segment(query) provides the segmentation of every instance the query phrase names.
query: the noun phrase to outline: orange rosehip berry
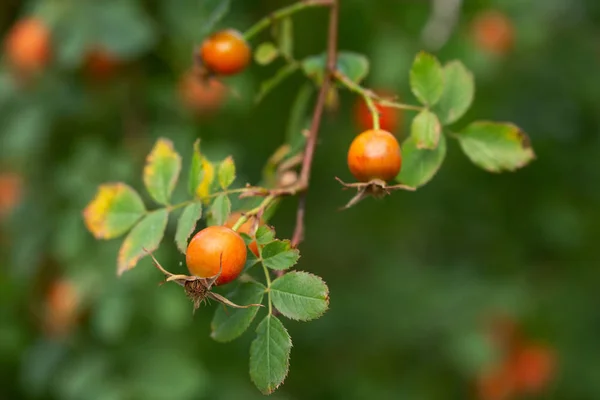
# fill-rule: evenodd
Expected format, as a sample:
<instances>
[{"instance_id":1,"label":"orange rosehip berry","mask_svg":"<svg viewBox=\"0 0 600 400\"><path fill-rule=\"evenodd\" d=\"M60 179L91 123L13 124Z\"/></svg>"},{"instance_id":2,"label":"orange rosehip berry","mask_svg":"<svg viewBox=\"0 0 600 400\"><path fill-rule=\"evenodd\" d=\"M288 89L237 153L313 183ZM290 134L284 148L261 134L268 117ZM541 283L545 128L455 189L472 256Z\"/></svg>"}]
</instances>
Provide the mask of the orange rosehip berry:
<instances>
[{"instance_id":1,"label":"orange rosehip berry","mask_svg":"<svg viewBox=\"0 0 600 400\"><path fill-rule=\"evenodd\" d=\"M376 108L379 114L380 128L387 131L394 133L402 123L403 114L402 114L401 110L389 107L385 107L379 104L375 103ZM354 114L356 123L360 129L364 130L373 129L373 119L370 111L363 98L359 97L354 107ZM377 90L377 94L383 97L392 97L387 91Z\"/></svg>"},{"instance_id":2,"label":"orange rosehip berry","mask_svg":"<svg viewBox=\"0 0 600 400\"><path fill-rule=\"evenodd\" d=\"M236 279L243 269L245 264L247 255L245 242L239 234L228 227L222 226L210 226L200 231L193 237L188 246L186 254L186 261L188 269L192 275L202 278L207 278L217 275L221 269L221 273L214 285L220 285L228 283Z\"/></svg>"},{"instance_id":3,"label":"orange rosehip berry","mask_svg":"<svg viewBox=\"0 0 600 400\"><path fill-rule=\"evenodd\" d=\"M402 163L402 159L400 146L397 140L390 132L383 130L367 130L356 137L351 144L348 153L347 161L349 169L356 179L363 182L367 182L373 179L380 179L384 181L390 180L397 176L400 171Z\"/></svg>"},{"instance_id":4,"label":"orange rosehip berry","mask_svg":"<svg viewBox=\"0 0 600 400\"><path fill-rule=\"evenodd\" d=\"M225 99L227 90L224 84L217 80L212 78L204 79L196 76L191 70L182 76L179 83L178 90L181 101L189 109L200 115L207 115L216 111L223 103Z\"/></svg>"},{"instance_id":5,"label":"orange rosehip berry","mask_svg":"<svg viewBox=\"0 0 600 400\"><path fill-rule=\"evenodd\" d=\"M509 18L502 12L495 10L490 10L479 13L472 22L472 35L477 46L484 50L501 55L506 53L511 50L514 44L515 34L513 25Z\"/></svg>"},{"instance_id":6,"label":"orange rosehip berry","mask_svg":"<svg viewBox=\"0 0 600 400\"><path fill-rule=\"evenodd\" d=\"M556 363L555 356L552 350L545 346L533 344L528 344L517 350L512 359L513 373L515 376L515 381L517 388L525 393L534 394L539 394L549 383L553 377Z\"/></svg>"},{"instance_id":7,"label":"orange rosehip berry","mask_svg":"<svg viewBox=\"0 0 600 400\"><path fill-rule=\"evenodd\" d=\"M23 184L21 176L15 173L6 172L4 173L0 173L0 217L8 215L16 206L20 202L22 195L22 188Z\"/></svg>"},{"instance_id":8,"label":"orange rosehip berry","mask_svg":"<svg viewBox=\"0 0 600 400\"><path fill-rule=\"evenodd\" d=\"M63 335L69 332L74 326L77 321L80 298L75 286L68 280L60 278L52 283L46 296L46 304L45 325L48 332L52 335Z\"/></svg>"},{"instance_id":9,"label":"orange rosehip berry","mask_svg":"<svg viewBox=\"0 0 600 400\"><path fill-rule=\"evenodd\" d=\"M202 44L200 50L200 56L204 65L212 72L221 75L233 75L239 73L247 67L251 59L251 50L241 33L235 30L229 29L223 31L217 32L209 36Z\"/></svg>"},{"instance_id":10,"label":"orange rosehip berry","mask_svg":"<svg viewBox=\"0 0 600 400\"><path fill-rule=\"evenodd\" d=\"M91 77L98 80L107 79L114 75L119 65L119 61L109 52L102 48L95 48L87 54L87 57L85 65L85 72Z\"/></svg>"},{"instance_id":11,"label":"orange rosehip berry","mask_svg":"<svg viewBox=\"0 0 600 400\"><path fill-rule=\"evenodd\" d=\"M45 67L49 61L51 54L50 31L41 19L30 17L16 22L6 36L4 44L4 50L10 64L18 70L27 73L39 71Z\"/></svg>"},{"instance_id":12,"label":"orange rosehip berry","mask_svg":"<svg viewBox=\"0 0 600 400\"><path fill-rule=\"evenodd\" d=\"M248 235L254 238L254 235L250 231L254 222L252 219L248 219L246 222L241 225L237 231ZM239 211L232 213L223 226L230 228L232 228L242 215L242 212ZM249 248L256 257L259 257L258 246L257 241L252 241L248 246ZM258 225L262 225L262 221L260 221Z\"/></svg>"}]
</instances>

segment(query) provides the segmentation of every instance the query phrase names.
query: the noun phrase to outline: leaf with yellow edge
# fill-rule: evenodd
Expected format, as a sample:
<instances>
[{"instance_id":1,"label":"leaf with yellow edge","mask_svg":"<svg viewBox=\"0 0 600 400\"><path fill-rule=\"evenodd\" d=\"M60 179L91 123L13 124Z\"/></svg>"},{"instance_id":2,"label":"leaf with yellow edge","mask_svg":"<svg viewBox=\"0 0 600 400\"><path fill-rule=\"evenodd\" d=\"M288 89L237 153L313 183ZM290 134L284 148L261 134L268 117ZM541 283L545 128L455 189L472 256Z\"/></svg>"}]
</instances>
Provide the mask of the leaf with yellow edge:
<instances>
[{"instance_id":1,"label":"leaf with yellow edge","mask_svg":"<svg viewBox=\"0 0 600 400\"><path fill-rule=\"evenodd\" d=\"M117 262L118 267L117 271L118 275L135 267L139 260L147 255L146 251L155 251L163 238L168 218L168 213L167 209L163 208L150 213L135 226L124 240L119 251Z\"/></svg>"},{"instance_id":2,"label":"leaf with yellow edge","mask_svg":"<svg viewBox=\"0 0 600 400\"><path fill-rule=\"evenodd\" d=\"M174 149L173 144L170 140L163 138L159 138L152 149L147 158L143 174L144 183L149 193L155 201L161 204L168 204L172 193L175 187L181 168L181 157Z\"/></svg>"},{"instance_id":3,"label":"leaf with yellow edge","mask_svg":"<svg viewBox=\"0 0 600 400\"><path fill-rule=\"evenodd\" d=\"M212 184L215 178L215 168L213 164L200 153L200 140L198 139L194 144L188 184L188 189L190 194L198 198L202 198L205 204L210 204L210 199L206 198L211 192Z\"/></svg>"},{"instance_id":4,"label":"leaf with yellow edge","mask_svg":"<svg viewBox=\"0 0 600 400\"><path fill-rule=\"evenodd\" d=\"M120 236L126 232L143 216L146 211L143 203L137 192L129 186L123 183L110 183L99 186L95 197L87 206L83 212L84 221L87 228L97 239L111 239Z\"/></svg>"}]
</instances>

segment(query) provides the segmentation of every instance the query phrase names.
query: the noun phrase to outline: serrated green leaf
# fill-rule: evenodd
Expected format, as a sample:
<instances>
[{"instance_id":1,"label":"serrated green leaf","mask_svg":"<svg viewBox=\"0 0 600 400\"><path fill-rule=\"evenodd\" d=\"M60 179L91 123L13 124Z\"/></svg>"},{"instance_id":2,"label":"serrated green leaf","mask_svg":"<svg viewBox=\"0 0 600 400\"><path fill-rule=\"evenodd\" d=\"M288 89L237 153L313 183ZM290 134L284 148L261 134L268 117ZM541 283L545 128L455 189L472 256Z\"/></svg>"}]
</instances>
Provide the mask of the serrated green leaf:
<instances>
[{"instance_id":1,"label":"serrated green leaf","mask_svg":"<svg viewBox=\"0 0 600 400\"><path fill-rule=\"evenodd\" d=\"M422 149L435 149L438 145L441 134L441 125L436 115L427 109L424 109L414 117L411 127L411 135L415 140L417 148Z\"/></svg>"},{"instance_id":2,"label":"serrated green leaf","mask_svg":"<svg viewBox=\"0 0 600 400\"><path fill-rule=\"evenodd\" d=\"M320 277L306 272L298 271L293 271L287 273L273 281L270 288L273 304L280 313L288 318L296 320L306 321L318 318L327 310L329 302L329 294L328 287Z\"/></svg>"},{"instance_id":3,"label":"serrated green leaf","mask_svg":"<svg viewBox=\"0 0 600 400\"><path fill-rule=\"evenodd\" d=\"M252 322L258 312L260 307L253 307L242 309L231 308L227 309L223 306L219 306L216 311L211 324L211 337L215 340L221 342L228 342L234 340L245 332ZM262 303L265 290L264 286L251 282L241 284L234 292L226 296L226 297L233 302L240 305L254 304L258 304Z\"/></svg>"},{"instance_id":4,"label":"serrated green leaf","mask_svg":"<svg viewBox=\"0 0 600 400\"><path fill-rule=\"evenodd\" d=\"M288 17L281 20L278 25L277 40L279 49L283 55L290 59L293 59L293 23L292 19Z\"/></svg>"},{"instance_id":5,"label":"serrated green leaf","mask_svg":"<svg viewBox=\"0 0 600 400\"><path fill-rule=\"evenodd\" d=\"M296 264L300 256L298 249L292 249L289 240L276 240L264 245L261 250L259 246L259 248L264 265L269 268L276 270L284 270L289 268Z\"/></svg>"},{"instance_id":6,"label":"serrated green leaf","mask_svg":"<svg viewBox=\"0 0 600 400\"><path fill-rule=\"evenodd\" d=\"M173 149L173 144L170 140L163 138L159 138L147 158L143 176L143 180L146 188L155 201L161 204L168 204L172 193L175 187L181 168L181 156Z\"/></svg>"},{"instance_id":7,"label":"serrated green leaf","mask_svg":"<svg viewBox=\"0 0 600 400\"><path fill-rule=\"evenodd\" d=\"M367 76L369 69L369 62L368 58L361 54L347 51L338 52L336 69L355 83L359 83ZM320 85L323 81L326 63L326 53L307 57L302 62L302 67L306 75Z\"/></svg>"},{"instance_id":8,"label":"serrated green leaf","mask_svg":"<svg viewBox=\"0 0 600 400\"><path fill-rule=\"evenodd\" d=\"M90 202L83 212L84 221L88 230L98 239L111 239L120 236L129 230L146 212L145 207L140 197L136 191L124 183L113 183L101 185L98 189L94 199Z\"/></svg>"},{"instance_id":9,"label":"serrated green leaf","mask_svg":"<svg viewBox=\"0 0 600 400\"><path fill-rule=\"evenodd\" d=\"M403 163L401 171L395 179L399 182L412 187L419 187L424 185L430 181L435 175L441 166L446 154L446 139L443 133L440 137L437 148L433 150L423 149L419 149L416 144L416 140L412 137L407 138L402 145Z\"/></svg>"},{"instance_id":10,"label":"serrated green leaf","mask_svg":"<svg viewBox=\"0 0 600 400\"><path fill-rule=\"evenodd\" d=\"M264 394L270 394L279 387L286 377L288 372L290 355L292 344L291 339L287 331L281 322L274 315L267 315L258 326L256 330L256 337L251 344L250 353L250 375L251 379L258 389Z\"/></svg>"},{"instance_id":11,"label":"serrated green leaf","mask_svg":"<svg viewBox=\"0 0 600 400\"><path fill-rule=\"evenodd\" d=\"M444 77L444 90L442 95L434 110L443 125L449 125L459 120L469 109L473 101L475 93L475 83L473 75L460 61L453 61L446 64L443 69Z\"/></svg>"},{"instance_id":12,"label":"serrated green leaf","mask_svg":"<svg viewBox=\"0 0 600 400\"><path fill-rule=\"evenodd\" d=\"M254 53L254 58L256 63L264 66L269 64L275 60L279 55L279 51L277 47L271 42L264 42L259 45L256 49Z\"/></svg>"},{"instance_id":13,"label":"serrated green leaf","mask_svg":"<svg viewBox=\"0 0 600 400\"><path fill-rule=\"evenodd\" d=\"M189 176L188 187L190 194L198 198L205 199L205 204L208 204L210 199L205 198L211 193L212 184L214 180L215 168L213 164L200 153L200 141L198 138L194 144Z\"/></svg>"},{"instance_id":14,"label":"serrated green leaf","mask_svg":"<svg viewBox=\"0 0 600 400\"><path fill-rule=\"evenodd\" d=\"M415 59L410 72L410 84L412 92L417 98L422 103L430 106L435 104L440 98L444 89L444 77L441 65L435 56L424 52L420 52Z\"/></svg>"},{"instance_id":15,"label":"serrated green leaf","mask_svg":"<svg viewBox=\"0 0 600 400\"><path fill-rule=\"evenodd\" d=\"M275 88L293 74L298 68L298 64L287 64L281 68L270 78L262 82L259 89L255 99L256 103L260 102L268 94Z\"/></svg>"},{"instance_id":16,"label":"serrated green leaf","mask_svg":"<svg viewBox=\"0 0 600 400\"><path fill-rule=\"evenodd\" d=\"M185 207L182 213L179 217L175 236L175 241L178 248L184 255L186 253L189 237L195 229L197 222L202 216L202 202L193 202Z\"/></svg>"},{"instance_id":17,"label":"serrated green leaf","mask_svg":"<svg viewBox=\"0 0 600 400\"><path fill-rule=\"evenodd\" d=\"M258 227L258 228L255 235L257 243L260 245L263 245L272 242L275 238L275 231L270 227L266 225L262 225Z\"/></svg>"},{"instance_id":18,"label":"serrated green leaf","mask_svg":"<svg viewBox=\"0 0 600 400\"><path fill-rule=\"evenodd\" d=\"M222 225L226 222L228 218L231 213L231 201L227 195L220 195L216 197L211 206L210 211L209 225Z\"/></svg>"},{"instance_id":19,"label":"serrated green leaf","mask_svg":"<svg viewBox=\"0 0 600 400\"><path fill-rule=\"evenodd\" d=\"M456 135L465 154L470 158L473 163L490 172L513 171L526 165L534 159L535 155L527 135L516 126L510 123L499 123L487 121L477 121L468 126Z\"/></svg>"},{"instance_id":20,"label":"serrated green leaf","mask_svg":"<svg viewBox=\"0 0 600 400\"><path fill-rule=\"evenodd\" d=\"M219 184L222 189L227 189L234 181L236 177L236 171L234 162L232 157L229 156L219 164L218 175Z\"/></svg>"},{"instance_id":21,"label":"serrated green leaf","mask_svg":"<svg viewBox=\"0 0 600 400\"><path fill-rule=\"evenodd\" d=\"M139 260L148 254L144 251L155 251L163 238L168 218L168 210L163 208L150 213L137 224L126 237L122 244L118 254L117 264L118 266L117 271L118 275L135 267Z\"/></svg>"}]
</instances>

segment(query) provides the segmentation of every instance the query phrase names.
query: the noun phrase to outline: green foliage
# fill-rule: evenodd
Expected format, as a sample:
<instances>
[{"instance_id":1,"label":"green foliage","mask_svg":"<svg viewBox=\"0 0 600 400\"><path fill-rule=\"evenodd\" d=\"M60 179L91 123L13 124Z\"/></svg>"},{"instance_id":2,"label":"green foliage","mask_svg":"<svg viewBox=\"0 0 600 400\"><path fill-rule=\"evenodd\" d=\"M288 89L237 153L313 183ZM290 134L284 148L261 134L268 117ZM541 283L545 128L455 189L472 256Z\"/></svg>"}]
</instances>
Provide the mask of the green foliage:
<instances>
[{"instance_id":1,"label":"green foliage","mask_svg":"<svg viewBox=\"0 0 600 400\"><path fill-rule=\"evenodd\" d=\"M279 55L278 49L273 43L269 42L264 42L259 45L256 49L254 53L254 58L257 64L262 65L267 65L274 61Z\"/></svg>"},{"instance_id":2,"label":"green foliage","mask_svg":"<svg viewBox=\"0 0 600 400\"><path fill-rule=\"evenodd\" d=\"M411 135L414 139L416 143L416 147L419 149L436 149L440 140L441 132L441 125L436 115L428 110L426 109L422 111L413 119L411 127Z\"/></svg>"},{"instance_id":3,"label":"green foliage","mask_svg":"<svg viewBox=\"0 0 600 400\"><path fill-rule=\"evenodd\" d=\"M337 53L337 70L346 76L352 81L359 84L367 75L369 70L369 63L368 58L361 54L347 51L341 51ZM325 69L326 59L326 53L312 56L305 58L302 62L302 66L304 73L318 84L322 82Z\"/></svg>"},{"instance_id":4,"label":"green foliage","mask_svg":"<svg viewBox=\"0 0 600 400\"><path fill-rule=\"evenodd\" d=\"M262 262L267 267L274 270L284 270L289 268L296 264L299 258L299 250L291 248L291 243L287 240L275 240L266 244L265 244L261 251Z\"/></svg>"},{"instance_id":5,"label":"green foliage","mask_svg":"<svg viewBox=\"0 0 600 400\"><path fill-rule=\"evenodd\" d=\"M175 241L178 249L184 254L186 254L189 236L195 231L197 222L202 216L202 202L193 202L184 208L179 218L175 235Z\"/></svg>"},{"instance_id":6,"label":"green foliage","mask_svg":"<svg viewBox=\"0 0 600 400\"><path fill-rule=\"evenodd\" d=\"M210 216L208 221L209 225L223 225L226 221L231 213L231 201L228 196L223 194L216 197L213 202L210 208Z\"/></svg>"},{"instance_id":7,"label":"green foliage","mask_svg":"<svg viewBox=\"0 0 600 400\"><path fill-rule=\"evenodd\" d=\"M397 181L412 187L419 187L424 185L430 181L435 175L443 163L446 153L446 140L444 135L441 135L438 146L432 150L424 149L418 147L416 139L412 137L407 138L402 144L403 166L397 178Z\"/></svg>"},{"instance_id":8,"label":"green foliage","mask_svg":"<svg viewBox=\"0 0 600 400\"><path fill-rule=\"evenodd\" d=\"M218 307L214 315L211 325L211 337L220 342L228 342L237 338L247 330L254 319L259 310L258 306L245 309L230 309L228 310L224 307ZM228 296L232 301L238 304L245 304L262 303L265 289L262 285L255 283L243 283Z\"/></svg>"},{"instance_id":9,"label":"green foliage","mask_svg":"<svg viewBox=\"0 0 600 400\"><path fill-rule=\"evenodd\" d=\"M473 74L459 61L451 61L445 65L443 69L444 77L444 90L440 99L435 108L435 112L443 125L448 125L457 121L467 112L473 101L475 93L475 84Z\"/></svg>"},{"instance_id":10,"label":"green foliage","mask_svg":"<svg viewBox=\"0 0 600 400\"><path fill-rule=\"evenodd\" d=\"M415 59L410 72L410 85L413 93L419 101L426 105L431 106L438 102L444 91L444 73L438 60L432 55L424 52L420 52Z\"/></svg>"},{"instance_id":11,"label":"green foliage","mask_svg":"<svg viewBox=\"0 0 600 400\"><path fill-rule=\"evenodd\" d=\"M317 318L324 314L328 307L329 298L328 289L322 279L317 276L304 272L300 272L292 271L273 281L271 288L271 292L273 304L282 315L292 319L305 321Z\"/></svg>"},{"instance_id":12,"label":"green foliage","mask_svg":"<svg viewBox=\"0 0 600 400\"><path fill-rule=\"evenodd\" d=\"M169 203L171 195L175 187L181 168L181 157L175 152L171 141L164 139L159 139L148 156L144 172L143 178L146 188L155 201L161 204L165 205Z\"/></svg>"}]
</instances>

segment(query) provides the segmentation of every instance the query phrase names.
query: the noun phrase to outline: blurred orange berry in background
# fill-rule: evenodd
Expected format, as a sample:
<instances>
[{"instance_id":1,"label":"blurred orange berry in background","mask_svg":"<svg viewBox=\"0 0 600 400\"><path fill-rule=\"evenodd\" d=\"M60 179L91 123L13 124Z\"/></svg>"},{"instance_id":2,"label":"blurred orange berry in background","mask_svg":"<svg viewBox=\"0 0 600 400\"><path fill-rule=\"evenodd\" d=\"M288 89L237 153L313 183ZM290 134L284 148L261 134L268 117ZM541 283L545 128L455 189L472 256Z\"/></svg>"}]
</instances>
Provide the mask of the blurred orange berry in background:
<instances>
[{"instance_id":1,"label":"blurred orange berry in background","mask_svg":"<svg viewBox=\"0 0 600 400\"><path fill-rule=\"evenodd\" d=\"M27 73L36 72L43 69L49 61L51 56L51 50L50 31L43 21L34 17L31 17L21 20L15 23L5 37L4 46L4 51L9 63L20 72Z\"/></svg>"},{"instance_id":2,"label":"blurred orange berry in background","mask_svg":"<svg viewBox=\"0 0 600 400\"><path fill-rule=\"evenodd\" d=\"M178 89L181 100L186 107L200 115L208 115L217 111L225 100L227 89L223 83L213 78L202 78L198 76L192 71L189 71L181 77Z\"/></svg>"},{"instance_id":3,"label":"blurred orange berry in background","mask_svg":"<svg viewBox=\"0 0 600 400\"><path fill-rule=\"evenodd\" d=\"M22 188L23 184L21 176L19 174L10 172L0 173L0 217L4 217L10 213L18 204L22 197Z\"/></svg>"},{"instance_id":4,"label":"blurred orange berry in background","mask_svg":"<svg viewBox=\"0 0 600 400\"><path fill-rule=\"evenodd\" d=\"M494 10L483 11L476 15L471 27L472 31L472 36L477 46L483 50L500 55L505 54L513 48L515 37L514 26L508 17L500 11Z\"/></svg>"},{"instance_id":5,"label":"blurred orange berry in background","mask_svg":"<svg viewBox=\"0 0 600 400\"><path fill-rule=\"evenodd\" d=\"M403 115L401 110L389 107L385 107L375 103L376 108L379 113L380 121L380 128L390 132L395 133L403 121ZM355 122L361 130L366 130L373 129L373 121L371 113L363 98L358 96L354 109ZM380 97L393 99L396 95L386 90L377 90L375 91Z\"/></svg>"},{"instance_id":6,"label":"blurred orange berry in background","mask_svg":"<svg viewBox=\"0 0 600 400\"><path fill-rule=\"evenodd\" d=\"M482 374L477 381L477 399L482 400L507 400L513 398L515 391L515 381L511 370L504 365L501 365Z\"/></svg>"},{"instance_id":7,"label":"blurred orange berry in background","mask_svg":"<svg viewBox=\"0 0 600 400\"><path fill-rule=\"evenodd\" d=\"M556 362L554 353L550 348L540 344L529 343L519 348L512 357L511 363L516 385L521 392L528 394L540 394L548 385L554 376Z\"/></svg>"},{"instance_id":8,"label":"blurred orange berry in background","mask_svg":"<svg viewBox=\"0 0 600 400\"><path fill-rule=\"evenodd\" d=\"M52 283L46 295L44 322L45 329L50 336L61 336L70 332L77 322L80 298L74 285L69 281L60 277Z\"/></svg>"},{"instance_id":9,"label":"blurred orange berry in background","mask_svg":"<svg viewBox=\"0 0 600 400\"><path fill-rule=\"evenodd\" d=\"M117 71L119 64L118 59L105 49L101 48L95 48L87 54L84 69L87 75L94 79L101 80L108 79L114 76Z\"/></svg>"},{"instance_id":10,"label":"blurred orange berry in background","mask_svg":"<svg viewBox=\"0 0 600 400\"><path fill-rule=\"evenodd\" d=\"M256 236L250 232L255 222L254 218L249 218L246 222L241 225L237 231L237 232L246 234L252 237ZM236 222L242 217L242 211L236 211L238 212L233 212L227 220L224 225L229 228L233 228ZM260 257L259 256L258 246L256 241L252 241L248 246L249 248L256 257ZM264 224L261 220L259 226Z\"/></svg>"}]
</instances>

